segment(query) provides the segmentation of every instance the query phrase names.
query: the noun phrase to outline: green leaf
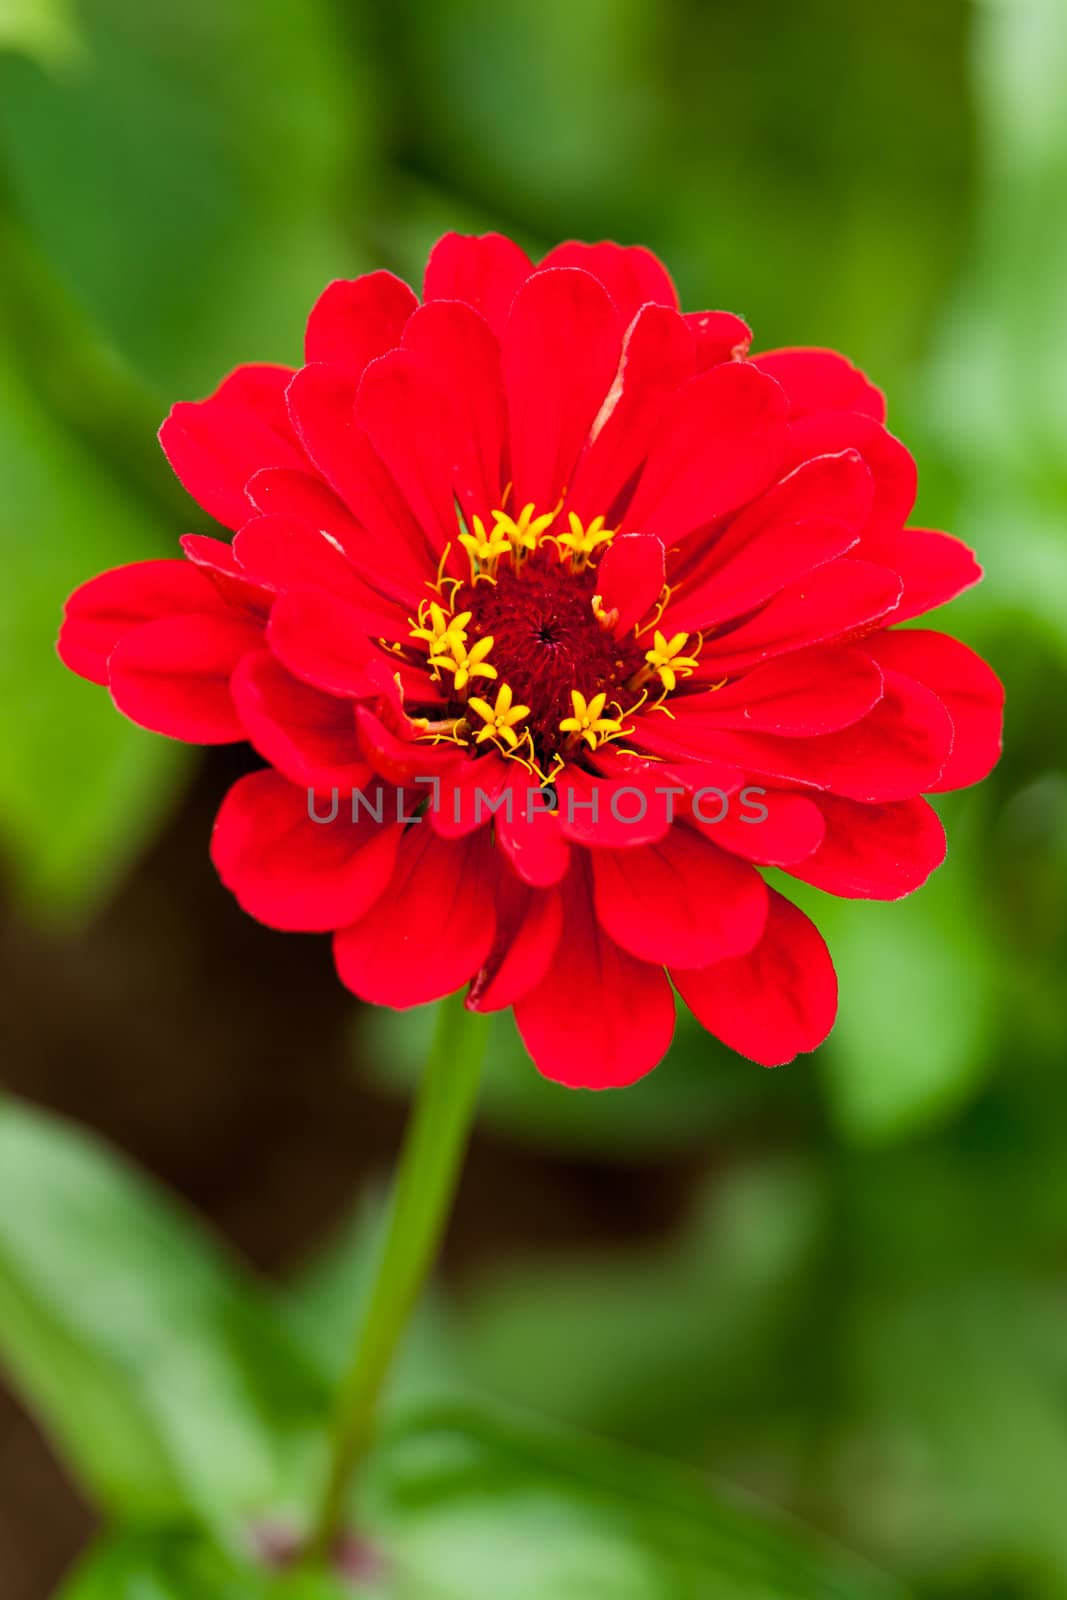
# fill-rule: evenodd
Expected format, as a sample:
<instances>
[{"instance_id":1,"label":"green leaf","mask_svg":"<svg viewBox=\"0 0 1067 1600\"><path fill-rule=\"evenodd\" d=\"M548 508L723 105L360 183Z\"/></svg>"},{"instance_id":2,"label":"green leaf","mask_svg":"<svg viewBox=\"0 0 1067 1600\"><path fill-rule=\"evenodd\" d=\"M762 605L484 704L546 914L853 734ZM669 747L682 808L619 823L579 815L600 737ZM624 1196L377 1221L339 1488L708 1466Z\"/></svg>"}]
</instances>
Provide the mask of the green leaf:
<instances>
[{"instance_id":1,"label":"green leaf","mask_svg":"<svg viewBox=\"0 0 1067 1600\"><path fill-rule=\"evenodd\" d=\"M28 55L50 66L65 66L77 59L81 51L82 43L69 0L0 0L0 52L13 51Z\"/></svg>"},{"instance_id":2,"label":"green leaf","mask_svg":"<svg viewBox=\"0 0 1067 1600\"><path fill-rule=\"evenodd\" d=\"M308 1575L276 1576L253 1569L239 1559L187 1533L162 1531L118 1534L101 1542L80 1565L62 1588L56 1600L346 1600L352 1600L353 1589L324 1576Z\"/></svg>"},{"instance_id":3,"label":"green leaf","mask_svg":"<svg viewBox=\"0 0 1067 1600\"><path fill-rule=\"evenodd\" d=\"M483 1389L505 1400L612 1437L677 1454L701 1450L709 1436L732 1435L779 1388L812 1293L824 1222L823 1198L811 1167L766 1159L732 1168L709 1185L678 1241L609 1255L584 1252L574 1260L512 1260L466 1293L457 1338L463 1371Z\"/></svg>"},{"instance_id":4,"label":"green leaf","mask_svg":"<svg viewBox=\"0 0 1067 1600\"><path fill-rule=\"evenodd\" d=\"M205 392L239 361L298 358L308 308L325 283L360 266L347 221L362 215L370 99L360 59L345 54L325 0L189 0L170 17L136 0L80 0L79 14L88 52L83 69L57 80L23 60L0 61L0 145L18 208L50 267L77 290L83 308L125 357L170 400Z\"/></svg>"},{"instance_id":5,"label":"green leaf","mask_svg":"<svg viewBox=\"0 0 1067 1600\"><path fill-rule=\"evenodd\" d=\"M360 1483L362 1535L378 1577L348 1583L315 1574L270 1575L184 1531L133 1531L104 1540L69 1579L58 1600L337 1600L362 1594L375 1600L811 1600L902 1600L901 1591L852 1558L751 1505L738 1503L690 1473L580 1438L464 1405L419 1409L388 1428Z\"/></svg>"},{"instance_id":6,"label":"green leaf","mask_svg":"<svg viewBox=\"0 0 1067 1600\"><path fill-rule=\"evenodd\" d=\"M159 1519L192 1511L208 1522L224 1523L282 1504L307 1462L322 1408L323 1389L278 1323L268 1299L243 1279L172 1202L83 1134L41 1114L8 1102L0 1108L0 1357L76 1476L100 1505L132 1516Z\"/></svg>"},{"instance_id":7,"label":"green leaf","mask_svg":"<svg viewBox=\"0 0 1067 1600\"><path fill-rule=\"evenodd\" d=\"M460 169L468 183L510 209L519 195L526 215L546 205L577 203L593 217L609 193L617 209L627 203L627 185L644 185L651 165L648 141L658 130L660 109L655 72L663 31L659 9L641 0L589 0L577 7L564 0L513 0L505 7L488 0L472 0L462 9L434 4L418 5L419 26L412 30L411 48L416 124L432 154L433 168ZM450 86L462 81L471 91L457 98ZM515 105L538 109L536 114L515 116Z\"/></svg>"},{"instance_id":8,"label":"green leaf","mask_svg":"<svg viewBox=\"0 0 1067 1600\"><path fill-rule=\"evenodd\" d=\"M854 1163L838 1189L839 1231L850 1235L833 1271L835 1296L844 1290L850 1303L824 1306L824 1325L842 1329L837 1362L847 1380L835 1400L843 1409L838 1421L824 1410L823 1426L841 1454L830 1474L844 1483L848 1460L879 1461L879 1493L857 1492L849 1512L850 1536L870 1547L894 1550L914 1568L937 1565L950 1550L958 1563L1019 1574L1003 1592L1059 1596L1067 1584L1067 1539L1061 1487L1067 1477L1067 1420L1063 1404L1067 1359L1062 1333L1064 1294L1059 1262L1067 1221L1067 1182L1061 1120L1048 1119L1039 1141L1020 1145L1002 1106L983 1138L953 1151L941 1145Z\"/></svg>"},{"instance_id":9,"label":"green leaf","mask_svg":"<svg viewBox=\"0 0 1067 1600\"><path fill-rule=\"evenodd\" d=\"M806 907L826 937L840 980L839 1014L828 1044L818 1055L837 1124L853 1140L868 1142L895 1140L946 1119L974 1094L993 1068L997 1002L1002 983L991 891L979 873L975 832L983 817L984 795L949 800L950 857L926 886L909 899L891 903L836 901L789 882L788 893Z\"/></svg>"},{"instance_id":10,"label":"green leaf","mask_svg":"<svg viewBox=\"0 0 1067 1600\"><path fill-rule=\"evenodd\" d=\"M684 1470L522 1421L505 1420L469 1406L418 1411L389 1431L368 1470L361 1509L372 1539L381 1539L387 1576L382 1600L604 1600L890 1600L900 1592L864 1567L767 1515L734 1502Z\"/></svg>"},{"instance_id":11,"label":"green leaf","mask_svg":"<svg viewBox=\"0 0 1067 1600\"><path fill-rule=\"evenodd\" d=\"M1067 555L1062 534L1066 502L1062 441L1067 423L1067 393L1062 378L1067 355L1067 314L1062 287L1067 269L1067 211L1062 202L1067 164L1067 110L1061 88L1067 66L1067 13L1059 0L990 0L977 8L972 58L982 160L978 225L958 292L940 327L927 374L926 417L931 436L960 477L960 503L953 524L978 551L987 579L967 605L967 615L1003 617L1011 631L1009 668L1020 653L1022 625L1040 638L1043 660L1052 649L1061 664L1067 661ZM1015 690L1009 676L1009 706Z\"/></svg>"},{"instance_id":12,"label":"green leaf","mask_svg":"<svg viewBox=\"0 0 1067 1600\"><path fill-rule=\"evenodd\" d=\"M4 463L0 524L5 576L0 591L0 701L4 706L4 738L0 754L0 852L10 866L16 892L36 907L55 915L81 910L105 892L151 834L186 764L184 748L135 728L118 715L105 690L79 680L59 662L54 646L66 593L100 569L158 552L159 528L151 514L78 441L55 422L17 369L0 358L0 458ZM0 339L7 329L0 306Z\"/></svg>"}]
</instances>

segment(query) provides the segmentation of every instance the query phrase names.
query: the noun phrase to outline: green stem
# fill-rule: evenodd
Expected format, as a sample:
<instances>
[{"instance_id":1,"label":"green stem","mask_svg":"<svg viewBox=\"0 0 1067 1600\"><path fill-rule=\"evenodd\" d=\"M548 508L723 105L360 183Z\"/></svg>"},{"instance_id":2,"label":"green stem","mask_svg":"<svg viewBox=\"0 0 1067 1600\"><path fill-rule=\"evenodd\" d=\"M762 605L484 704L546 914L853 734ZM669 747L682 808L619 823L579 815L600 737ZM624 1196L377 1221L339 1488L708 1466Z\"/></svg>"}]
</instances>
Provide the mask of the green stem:
<instances>
[{"instance_id":1,"label":"green stem","mask_svg":"<svg viewBox=\"0 0 1067 1600\"><path fill-rule=\"evenodd\" d=\"M463 1156L475 1112L488 1018L466 1010L460 993L441 1003L436 1031L405 1138L394 1186L387 1229L374 1283L349 1368L338 1395L327 1482L310 1543L310 1554L320 1558L328 1554L341 1528L349 1483L373 1436L379 1398L390 1364L426 1277L436 1256L462 1168Z\"/></svg>"}]
</instances>

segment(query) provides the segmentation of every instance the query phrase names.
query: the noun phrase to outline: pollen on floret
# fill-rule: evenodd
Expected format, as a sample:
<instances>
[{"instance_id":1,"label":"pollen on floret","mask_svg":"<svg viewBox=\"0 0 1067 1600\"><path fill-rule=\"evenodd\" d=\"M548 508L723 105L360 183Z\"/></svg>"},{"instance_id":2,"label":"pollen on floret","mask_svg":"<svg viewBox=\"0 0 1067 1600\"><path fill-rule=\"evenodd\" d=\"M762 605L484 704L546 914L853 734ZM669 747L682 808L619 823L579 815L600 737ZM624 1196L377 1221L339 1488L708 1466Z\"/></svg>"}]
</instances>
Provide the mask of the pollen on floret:
<instances>
[{"instance_id":1,"label":"pollen on floret","mask_svg":"<svg viewBox=\"0 0 1067 1600\"><path fill-rule=\"evenodd\" d=\"M482 518L476 515L472 517L473 533L465 530L459 533L459 541L469 556L472 578L483 575L490 577L494 575L501 557L511 552L511 542L507 534L496 523L488 530Z\"/></svg>"},{"instance_id":2,"label":"pollen on floret","mask_svg":"<svg viewBox=\"0 0 1067 1600\"><path fill-rule=\"evenodd\" d=\"M579 568L584 567L595 552L612 541L617 530L606 528L604 516L597 516L584 525L575 513L571 512L568 517L569 530L556 536L561 549L569 553L573 565Z\"/></svg>"},{"instance_id":3,"label":"pollen on floret","mask_svg":"<svg viewBox=\"0 0 1067 1600\"><path fill-rule=\"evenodd\" d=\"M645 660L654 675L658 677L664 689L670 691L676 687L679 679L689 676L699 664L697 656L683 654L690 637L688 633L676 633L670 640L657 628L653 637L653 646L646 651Z\"/></svg>"},{"instance_id":4,"label":"pollen on floret","mask_svg":"<svg viewBox=\"0 0 1067 1600\"><path fill-rule=\"evenodd\" d=\"M458 693L466 688L471 679L477 678L494 679L498 677L497 668L487 659L494 644L493 636L485 636L478 640L468 649L465 643L453 637L447 647L429 656L430 666L438 670L445 670L453 676L453 687Z\"/></svg>"},{"instance_id":5,"label":"pollen on floret","mask_svg":"<svg viewBox=\"0 0 1067 1600\"><path fill-rule=\"evenodd\" d=\"M546 533L558 516L560 506L547 513L536 517L534 503L530 502L523 507L516 519L501 509L493 513L496 532L507 538L516 561L521 564L523 557L537 549Z\"/></svg>"},{"instance_id":6,"label":"pollen on floret","mask_svg":"<svg viewBox=\"0 0 1067 1600\"><path fill-rule=\"evenodd\" d=\"M422 639L427 645L429 656L451 654L457 644L464 644L466 640L466 627L472 617L468 610L452 617L439 601L423 600L419 605L417 622L410 620L412 639Z\"/></svg>"},{"instance_id":7,"label":"pollen on floret","mask_svg":"<svg viewBox=\"0 0 1067 1600\"><path fill-rule=\"evenodd\" d=\"M482 743L490 739L503 741L506 746L513 750L519 745L519 736L515 730L516 724L529 716L530 706L513 704L513 692L509 683L501 683L493 706L480 697L472 696L468 703L469 709L483 719L483 725L475 734L475 743Z\"/></svg>"},{"instance_id":8,"label":"pollen on floret","mask_svg":"<svg viewBox=\"0 0 1067 1600\"><path fill-rule=\"evenodd\" d=\"M621 712L619 717L606 717L607 696L604 690L587 701L584 695L576 689L571 689L572 714L562 719L559 725L561 732L575 736L586 743L591 750L595 750L598 745L622 734L624 730Z\"/></svg>"}]
</instances>

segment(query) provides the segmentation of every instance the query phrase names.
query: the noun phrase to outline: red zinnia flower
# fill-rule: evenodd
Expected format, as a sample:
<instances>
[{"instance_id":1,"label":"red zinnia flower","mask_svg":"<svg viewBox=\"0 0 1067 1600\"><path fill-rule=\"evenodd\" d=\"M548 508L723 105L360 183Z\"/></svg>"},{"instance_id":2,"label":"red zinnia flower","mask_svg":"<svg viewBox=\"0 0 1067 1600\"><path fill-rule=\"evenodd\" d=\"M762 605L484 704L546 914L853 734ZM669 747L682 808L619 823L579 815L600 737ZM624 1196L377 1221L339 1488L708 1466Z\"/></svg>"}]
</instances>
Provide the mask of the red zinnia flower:
<instances>
[{"instance_id":1,"label":"red zinnia flower","mask_svg":"<svg viewBox=\"0 0 1067 1600\"><path fill-rule=\"evenodd\" d=\"M334 932L339 975L361 997L397 1007L433 1000L469 981L472 1008L510 1007L538 1068L565 1083L598 1087L629 1082L657 1064L672 1038L675 986L702 1024L732 1047L768 1065L819 1045L833 1023L837 983L815 926L757 870L772 865L838 896L894 899L915 890L944 857L943 828L922 794L973 784L997 760L1002 693L995 675L972 651L943 633L896 627L972 585L980 572L969 550L945 534L904 527L916 489L912 457L883 427L883 396L846 360L826 350L786 350L748 358L749 329L726 312L682 314L666 270L644 249L564 244L536 267L508 239L444 237L431 253L422 302L389 272L330 285L310 314L304 367L244 366L204 402L176 405L160 438L183 484L236 539L183 538L186 560L143 561L96 577L71 598L59 650L72 670L109 687L118 708L143 726L195 743L249 740L269 765L231 788L214 829L213 860L245 910L276 928Z\"/></svg>"}]
</instances>

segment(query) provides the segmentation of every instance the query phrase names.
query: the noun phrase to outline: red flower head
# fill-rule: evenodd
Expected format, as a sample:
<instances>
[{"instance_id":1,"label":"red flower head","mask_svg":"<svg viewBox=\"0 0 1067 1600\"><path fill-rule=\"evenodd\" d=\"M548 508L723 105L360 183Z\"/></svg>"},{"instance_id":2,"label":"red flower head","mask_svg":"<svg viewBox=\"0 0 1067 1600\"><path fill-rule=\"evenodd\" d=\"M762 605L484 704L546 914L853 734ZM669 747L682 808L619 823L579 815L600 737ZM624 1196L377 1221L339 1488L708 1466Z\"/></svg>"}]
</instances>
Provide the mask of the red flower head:
<instances>
[{"instance_id":1,"label":"red flower head","mask_svg":"<svg viewBox=\"0 0 1067 1600\"><path fill-rule=\"evenodd\" d=\"M734 1049L770 1066L820 1044L835 1017L836 976L816 927L759 872L771 865L837 896L895 899L916 889L944 857L944 832L923 794L967 786L988 773L999 752L1001 686L968 648L942 633L896 626L953 597L980 576L971 552L946 534L904 527L916 490L913 459L883 427L883 396L841 356L822 350L782 350L750 359L748 327L726 312L682 314L666 270L644 249L563 244L535 268L516 244L495 236L442 238L430 256L422 301L386 271L329 286L311 313L304 367L244 366L205 401L175 406L160 437L181 482L236 538L185 537L185 560L149 560L100 575L71 597L59 647L67 665L109 688L119 709L146 728L196 743L248 740L269 765L234 784L218 815L212 856L245 910L276 928L332 932L341 980L370 1002L409 1007L471 984L468 1005L484 1011L510 1006L538 1068L572 1086L621 1085L652 1069L671 1042L675 987L703 1025Z\"/></svg>"}]
</instances>

